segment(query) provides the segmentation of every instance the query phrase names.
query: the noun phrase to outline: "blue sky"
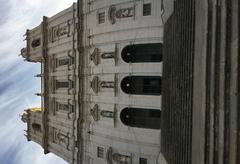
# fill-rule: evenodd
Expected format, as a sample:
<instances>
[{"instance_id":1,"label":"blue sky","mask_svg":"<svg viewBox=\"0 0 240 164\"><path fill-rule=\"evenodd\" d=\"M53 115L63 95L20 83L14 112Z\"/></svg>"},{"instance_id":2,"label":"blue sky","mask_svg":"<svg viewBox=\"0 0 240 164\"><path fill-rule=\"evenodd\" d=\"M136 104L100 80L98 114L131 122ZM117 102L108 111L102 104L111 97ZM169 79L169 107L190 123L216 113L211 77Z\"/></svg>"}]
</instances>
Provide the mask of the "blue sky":
<instances>
[{"instance_id":1,"label":"blue sky","mask_svg":"<svg viewBox=\"0 0 240 164\"><path fill-rule=\"evenodd\" d=\"M23 35L26 29L30 29L40 24L43 15L47 16L51 16L70 6L75 1L71 0L0 0L0 164L66 164L63 160L52 154L44 155L42 148L37 144L33 142L27 142L24 133L26 126L20 119L19 115L26 109L30 107L36 107L40 105L40 98L33 94L40 91L40 79L33 76L40 72L40 65L26 62L18 55L20 51L26 44L23 40Z\"/></svg>"}]
</instances>

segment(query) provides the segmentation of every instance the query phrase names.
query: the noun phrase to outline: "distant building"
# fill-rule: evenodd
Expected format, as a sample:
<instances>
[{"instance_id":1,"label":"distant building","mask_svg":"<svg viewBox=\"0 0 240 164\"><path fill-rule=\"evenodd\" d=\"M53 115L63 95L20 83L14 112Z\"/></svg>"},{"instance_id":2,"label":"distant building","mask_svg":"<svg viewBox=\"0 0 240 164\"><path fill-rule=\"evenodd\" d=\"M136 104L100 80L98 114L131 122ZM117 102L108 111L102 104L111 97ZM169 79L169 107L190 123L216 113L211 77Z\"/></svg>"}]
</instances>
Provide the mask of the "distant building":
<instances>
[{"instance_id":1,"label":"distant building","mask_svg":"<svg viewBox=\"0 0 240 164\"><path fill-rule=\"evenodd\" d=\"M161 0L116 0L112 1L104 0L80 0L69 8L51 17L44 17L40 25L26 32L27 46L21 50L21 54L28 62L36 62L41 64L41 73L36 76L41 78L41 93L36 95L43 97L41 107L26 110L22 115L22 120L27 123L26 137L29 141L33 141L41 145L46 153L52 152L62 158L69 163L78 164L157 164L160 152L161 87L162 61L163 25L161 17Z\"/></svg>"}]
</instances>

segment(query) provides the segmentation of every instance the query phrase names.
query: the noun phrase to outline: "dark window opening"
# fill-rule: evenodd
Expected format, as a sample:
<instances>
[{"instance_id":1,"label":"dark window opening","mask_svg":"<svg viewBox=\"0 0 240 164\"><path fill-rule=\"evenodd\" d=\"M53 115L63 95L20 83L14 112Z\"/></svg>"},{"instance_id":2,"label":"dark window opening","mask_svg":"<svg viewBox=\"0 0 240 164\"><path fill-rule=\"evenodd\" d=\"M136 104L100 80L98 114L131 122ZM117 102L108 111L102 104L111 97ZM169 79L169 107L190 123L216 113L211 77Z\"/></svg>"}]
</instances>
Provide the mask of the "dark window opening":
<instances>
[{"instance_id":1,"label":"dark window opening","mask_svg":"<svg viewBox=\"0 0 240 164\"><path fill-rule=\"evenodd\" d=\"M69 88L69 82L67 81L63 81L59 82L61 81L56 81L56 86L57 90L59 88Z\"/></svg>"},{"instance_id":2,"label":"dark window opening","mask_svg":"<svg viewBox=\"0 0 240 164\"><path fill-rule=\"evenodd\" d=\"M70 64L70 59L68 58L64 58L66 59L60 59L58 60L58 64L59 66L68 65Z\"/></svg>"},{"instance_id":3,"label":"dark window opening","mask_svg":"<svg viewBox=\"0 0 240 164\"><path fill-rule=\"evenodd\" d=\"M128 63L135 63L152 62L161 62L162 60L162 43L153 43L151 44L144 44L130 45L125 47L122 51L121 55L123 60Z\"/></svg>"},{"instance_id":4,"label":"dark window opening","mask_svg":"<svg viewBox=\"0 0 240 164\"><path fill-rule=\"evenodd\" d=\"M59 104L58 106L58 110L69 112L70 108L70 105L66 104Z\"/></svg>"},{"instance_id":5,"label":"dark window opening","mask_svg":"<svg viewBox=\"0 0 240 164\"><path fill-rule=\"evenodd\" d=\"M139 158L139 164L147 164L147 159L145 158Z\"/></svg>"},{"instance_id":6,"label":"dark window opening","mask_svg":"<svg viewBox=\"0 0 240 164\"><path fill-rule=\"evenodd\" d=\"M125 108L121 111L120 116L120 118L123 123L124 124L128 126L141 128L154 129L160 129L161 119L161 113L160 109L153 109L135 108Z\"/></svg>"},{"instance_id":7,"label":"dark window opening","mask_svg":"<svg viewBox=\"0 0 240 164\"><path fill-rule=\"evenodd\" d=\"M102 12L98 14L98 23L101 24L105 22L105 12Z\"/></svg>"},{"instance_id":8,"label":"dark window opening","mask_svg":"<svg viewBox=\"0 0 240 164\"><path fill-rule=\"evenodd\" d=\"M33 123L32 126L33 130L36 131L41 131L41 125L36 123Z\"/></svg>"},{"instance_id":9,"label":"dark window opening","mask_svg":"<svg viewBox=\"0 0 240 164\"><path fill-rule=\"evenodd\" d=\"M102 147L97 147L97 157L100 158L104 158L104 148Z\"/></svg>"},{"instance_id":10,"label":"dark window opening","mask_svg":"<svg viewBox=\"0 0 240 164\"><path fill-rule=\"evenodd\" d=\"M40 42L41 42L40 38L33 40L31 44L32 47L34 48L40 46Z\"/></svg>"},{"instance_id":11,"label":"dark window opening","mask_svg":"<svg viewBox=\"0 0 240 164\"><path fill-rule=\"evenodd\" d=\"M126 76L121 82L121 88L123 91L124 92L128 94L146 95L161 95L161 77L159 76Z\"/></svg>"},{"instance_id":12,"label":"dark window opening","mask_svg":"<svg viewBox=\"0 0 240 164\"><path fill-rule=\"evenodd\" d=\"M143 16L147 16L151 15L151 3L147 3L149 4L143 4Z\"/></svg>"}]
</instances>

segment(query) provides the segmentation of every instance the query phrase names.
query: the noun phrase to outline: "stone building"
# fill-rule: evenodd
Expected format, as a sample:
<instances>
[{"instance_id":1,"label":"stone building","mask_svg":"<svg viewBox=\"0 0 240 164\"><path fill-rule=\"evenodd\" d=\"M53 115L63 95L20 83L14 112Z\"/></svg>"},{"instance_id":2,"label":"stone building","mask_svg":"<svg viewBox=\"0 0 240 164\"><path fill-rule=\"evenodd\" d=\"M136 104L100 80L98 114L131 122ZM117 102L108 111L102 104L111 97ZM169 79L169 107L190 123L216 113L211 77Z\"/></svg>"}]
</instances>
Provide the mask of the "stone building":
<instances>
[{"instance_id":1,"label":"stone building","mask_svg":"<svg viewBox=\"0 0 240 164\"><path fill-rule=\"evenodd\" d=\"M163 65L162 96L162 104L161 108L162 114L161 125L161 152L163 156L168 164L240 164L240 61L239 41L240 33L240 0L166 0L170 6L167 8L164 27Z\"/></svg>"},{"instance_id":2,"label":"stone building","mask_svg":"<svg viewBox=\"0 0 240 164\"><path fill-rule=\"evenodd\" d=\"M29 141L33 141L41 145L46 153L52 152L69 163L76 164L139 164L157 164L160 152L161 85L163 26L161 16L162 4L160 0L80 0L70 7L51 17L44 17L40 25L26 32L26 48L21 49L21 55L29 62L35 62L41 64L41 73L36 76L41 78L41 93L38 94L42 99L41 107L26 110L22 115L22 120L27 123L26 137Z\"/></svg>"}]
</instances>

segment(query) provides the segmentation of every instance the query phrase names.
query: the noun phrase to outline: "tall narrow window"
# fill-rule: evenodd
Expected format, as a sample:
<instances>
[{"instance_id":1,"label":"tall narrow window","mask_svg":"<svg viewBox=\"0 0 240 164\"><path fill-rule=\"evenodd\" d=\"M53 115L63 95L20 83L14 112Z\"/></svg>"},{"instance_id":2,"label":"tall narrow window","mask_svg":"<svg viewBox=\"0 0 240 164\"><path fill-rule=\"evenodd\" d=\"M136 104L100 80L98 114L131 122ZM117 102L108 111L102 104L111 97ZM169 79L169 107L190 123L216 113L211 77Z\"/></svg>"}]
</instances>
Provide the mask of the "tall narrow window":
<instances>
[{"instance_id":1,"label":"tall narrow window","mask_svg":"<svg viewBox=\"0 0 240 164\"><path fill-rule=\"evenodd\" d=\"M64 104L58 103L58 110L66 112L69 112L70 110L70 105L68 104Z\"/></svg>"},{"instance_id":2,"label":"tall narrow window","mask_svg":"<svg viewBox=\"0 0 240 164\"><path fill-rule=\"evenodd\" d=\"M58 66L69 65L70 63L70 59L68 58L64 58L62 59L58 59Z\"/></svg>"},{"instance_id":3,"label":"tall narrow window","mask_svg":"<svg viewBox=\"0 0 240 164\"><path fill-rule=\"evenodd\" d=\"M151 15L151 3L146 3L148 4L143 4L143 16L147 16Z\"/></svg>"},{"instance_id":4,"label":"tall narrow window","mask_svg":"<svg viewBox=\"0 0 240 164\"><path fill-rule=\"evenodd\" d=\"M105 12L100 12L102 13L98 13L98 23L101 24L105 22Z\"/></svg>"},{"instance_id":5,"label":"tall narrow window","mask_svg":"<svg viewBox=\"0 0 240 164\"><path fill-rule=\"evenodd\" d=\"M145 158L139 158L139 164L147 164L147 159Z\"/></svg>"},{"instance_id":6,"label":"tall narrow window","mask_svg":"<svg viewBox=\"0 0 240 164\"><path fill-rule=\"evenodd\" d=\"M102 147L97 147L97 157L100 158L104 158L104 148Z\"/></svg>"},{"instance_id":7,"label":"tall narrow window","mask_svg":"<svg viewBox=\"0 0 240 164\"><path fill-rule=\"evenodd\" d=\"M125 108L121 111L120 116L120 118L123 123L124 124L128 126L141 128L156 129L160 129L161 117L161 113L160 109L154 109L136 108Z\"/></svg>"},{"instance_id":8,"label":"tall narrow window","mask_svg":"<svg viewBox=\"0 0 240 164\"><path fill-rule=\"evenodd\" d=\"M69 82L67 81L56 81L56 86L57 90L59 88L69 88Z\"/></svg>"},{"instance_id":9,"label":"tall narrow window","mask_svg":"<svg viewBox=\"0 0 240 164\"><path fill-rule=\"evenodd\" d=\"M161 77L159 76L126 76L121 82L121 88L123 91L124 92L128 94L146 95L161 95Z\"/></svg>"},{"instance_id":10,"label":"tall narrow window","mask_svg":"<svg viewBox=\"0 0 240 164\"><path fill-rule=\"evenodd\" d=\"M121 53L122 58L125 62L130 63L136 63L153 62L161 62L162 60L162 43L153 43L149 44L143 44L129 45L124 48L123 49Z\"/></svg>"},{"instance_id":11,"label":"tall narrow window","mask_svg":"<svg viewBox=\"0 0 240 164\"><path fill-rule=\"evenodd\" d=\"M67 103L69 104L65 103L67 104L56 102L56 104L57 110L65 112L73 112L74 110L74 105Z\"/></svg>"}]
</instances>

